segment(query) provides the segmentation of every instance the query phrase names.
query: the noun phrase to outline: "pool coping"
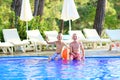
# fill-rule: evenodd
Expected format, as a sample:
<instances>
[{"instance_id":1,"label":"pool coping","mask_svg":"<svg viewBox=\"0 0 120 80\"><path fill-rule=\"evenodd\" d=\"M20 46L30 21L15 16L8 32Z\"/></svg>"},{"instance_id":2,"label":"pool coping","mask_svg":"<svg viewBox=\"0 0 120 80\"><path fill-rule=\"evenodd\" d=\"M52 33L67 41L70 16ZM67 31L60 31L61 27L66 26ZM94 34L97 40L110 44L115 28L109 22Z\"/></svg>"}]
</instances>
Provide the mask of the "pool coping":
<instances>
[{"instance_id":1,"label":"pool coping","mask_svg":"<svg viewBox=\"0 0 120 80\"><path fill-rule=\"evenodd\" d=\"M29 57L27 58L32 57L37 57L37 58L41 57L48 58L48 56L0 56L0 58L18 58L27 57L25 58ZM84 58L120 58L120 56L92 56L94 57L90 56L88 56Z\"/></svg>"},{"instance_id":2,"label":"pool coping","mask_svg":"<svg viewBox=\"0 0 120 80\"><path fill-rule=\"evenodd\" d=\"M101 57L120 57L120 51L116 51L116 50L109 51L106 49L101 49L95 50L91 49L93 50L85 50L85 55L86 59L88 57L94 57L92 58L96 57L94 58ZM25 57L32 56L36 57L41 56L46 56L47 57L53 55L55 51L42 51L40 52L25 52L27 53L17 52L13 53L13 55L11 54L3 54L3 52L0 56L0 58L3 57L21 57L19 56L23 57L27 56Z\"/></svg>"}]
</instances>

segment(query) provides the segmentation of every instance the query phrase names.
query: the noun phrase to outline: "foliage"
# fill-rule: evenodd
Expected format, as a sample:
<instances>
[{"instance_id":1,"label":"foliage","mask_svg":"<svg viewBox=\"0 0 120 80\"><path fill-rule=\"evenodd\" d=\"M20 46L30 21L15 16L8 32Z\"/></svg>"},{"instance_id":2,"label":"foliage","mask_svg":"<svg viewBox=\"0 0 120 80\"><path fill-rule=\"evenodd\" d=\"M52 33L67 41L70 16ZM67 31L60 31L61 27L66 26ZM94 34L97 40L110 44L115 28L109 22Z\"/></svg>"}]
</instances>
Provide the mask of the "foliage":
<instances>
[{"instance_id":1,"label":"foliage","mask_svg":"<svg viewBox=\"0 0 120 80\"><path fill-rule=\"evenodd\" d=\"M5 1L1 0L0 3L1 4L0 7L0 40L3 41L2 29L7 28L11 28L13 24L11 22L15 20L13 20L14 14L14 12L10 10L10 5L8 4L11 4L11 0L3 0Z\"/></svg>"},{"instance_id":2,"label":"foliage","mask_svg":"<svg viewBox=\"0 0 120 80\"><path fill-rule=\"evenodd\" d=\"M39 29L41 33L42 34L44 35L43 31L44 32L46 30L55 30L59 31L59 28L61 24L60 16L61 14L63 4L63 0L45 0L45 3L43 15L42 17L36 16L30 21L28 22L28 26L29 30L35 29ZM17 27L16 28L18 29L21 39L25 39L26 37L26 22L20 20L19 17L19 16L15 16L14 12L11 9L11 4L12 0L0 0L0 38L2 42L3 40L2 33L2 29L5 28L15 28L15 21L16 17L18 17ZM97 0L74 0L76 4L76 7L80 16L80 18L74 21L72 21L72 28L73 30L77 30L85 28L92 28L95 16L96 10L96 5ZM106 12L105 17L104 29L108 28L111 29L115 29L120 28L120 1L118 0L107 0ZM64 32L65 34L68 33L68 29L69 23L67 20L65 23L64 21ZM30 0L32 11L34 11L34 0Z\"/></svg>"},{"instance_id":3,"label":"foliage","mask_svg":"<svg viewBox=\"0 0 120 80\"><path fill-rule=\"evenodd\" d=\"M120 20L117 18L117 13L120 11L116 11L118 10L114 9L115 5L116 4L108 2L106 8L106 12L105 21L104 28L112 29L116 29L119 28L120 24L120 22L119 24Z\"/></svg>"}]
</instances>

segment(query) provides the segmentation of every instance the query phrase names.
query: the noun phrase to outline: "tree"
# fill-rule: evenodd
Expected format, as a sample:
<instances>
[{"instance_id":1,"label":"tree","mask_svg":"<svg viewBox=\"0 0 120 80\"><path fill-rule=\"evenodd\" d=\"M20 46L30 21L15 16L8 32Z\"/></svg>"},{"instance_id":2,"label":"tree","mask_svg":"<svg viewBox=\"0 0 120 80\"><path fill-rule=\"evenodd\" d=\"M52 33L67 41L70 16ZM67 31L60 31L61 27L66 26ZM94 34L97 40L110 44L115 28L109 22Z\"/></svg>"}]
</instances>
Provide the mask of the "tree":
<instances>
[{"instance_id":1,"label":"tree","mask_svg":"<svg viewBox=\"0 0 120 80\"><path fill-rule=\"evenodd\" d=\"M32 15L37 16L39 15L41 17L43 13L44 6L44 2L46 1L43 0L35 0L34 3L34 14Z\"/></svg>"},{"instance_id":2,"label":"tree","mask_svg":"<svg viewBox=\"0 0 120 80\"><path fill-rule=\"evenodd\" d=\"M60 30L60 31L58 32L63 33L64 27L64 21L63 20L59 20L61 21Z\"/></svg>"},{"instance_id":3,"label":"tree","mask_svg":"<svg viewBox=\"0 0 120 80\"><path fill-rule=\"evenodd\" d=\"M20 16L21 9L22 1L23 0L13 0L11 7L15 12L16 16Z\"/></svg>"},{"instance_id":4,"label":"tree","mask_svg":"<svg viewBox=\"0 0 120 80\"><path fill-rule=\"evenodd\" d=\"M97 30L98 34L101 35L103 27L104 21L105 12L106 0L98 0L97 5L96 14L94 22L93 28Z\"/></svg>"},{"instance_id":5,"label":"tree","mask_svg":"<svg viewBox=\"0 0 120 80\"><path fill-rule=\"evenodd\" d=\"M23 0L13 0L12 3L11 7L12 9L15 13L15 27L17 27L18 21L18 17L16 16L20 16L21 9L22 1Z\"/></svg>"}]
</instances>

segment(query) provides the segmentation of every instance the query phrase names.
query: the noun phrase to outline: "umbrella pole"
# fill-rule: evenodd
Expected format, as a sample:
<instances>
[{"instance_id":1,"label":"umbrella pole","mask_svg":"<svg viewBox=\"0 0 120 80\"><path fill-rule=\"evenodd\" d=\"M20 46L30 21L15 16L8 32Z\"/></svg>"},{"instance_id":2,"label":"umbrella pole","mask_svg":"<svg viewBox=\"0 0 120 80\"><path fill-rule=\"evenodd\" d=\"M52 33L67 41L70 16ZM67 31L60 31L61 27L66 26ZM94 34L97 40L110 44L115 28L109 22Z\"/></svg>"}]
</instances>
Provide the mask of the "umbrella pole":
<instances>
[{"instance_id":1,"label":"umbrella pole","mask_svg":"<svg viewBox=\"0 0 120 80\"><path fill-rule=\"evenodd\" d=\"M70 35L71 27L71 20L69 20L69 33Z\"/></svg>"}]
</instances>

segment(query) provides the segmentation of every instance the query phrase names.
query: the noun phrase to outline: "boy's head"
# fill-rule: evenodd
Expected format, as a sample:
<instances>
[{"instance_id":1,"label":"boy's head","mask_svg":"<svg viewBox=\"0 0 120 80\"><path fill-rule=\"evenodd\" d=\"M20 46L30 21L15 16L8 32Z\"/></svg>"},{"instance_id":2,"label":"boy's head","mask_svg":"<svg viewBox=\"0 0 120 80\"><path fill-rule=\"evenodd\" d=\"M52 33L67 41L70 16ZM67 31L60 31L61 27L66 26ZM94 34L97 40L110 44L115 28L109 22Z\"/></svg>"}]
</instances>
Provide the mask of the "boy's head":
<instances>
[{"instance_id":1,"label":"boy's head","mask_svg":"<svg viewBox=\"0 0 120 80\"><path fill-rule=\"evenodd\" d=\"M58 41L59 40L62 40L62 35L63 37L62 33L59 33L57 36Z\"/></svg>"},{"instance_id":2,"label":"boy's head","mask_svg":"<svg viewBox=\"0 0 120 80\"><path fill-rule=\"evenodd\" d=\"M72 37L73 40L77 40L77 34L75 32Z\"/></svg>"}]
</instances>

